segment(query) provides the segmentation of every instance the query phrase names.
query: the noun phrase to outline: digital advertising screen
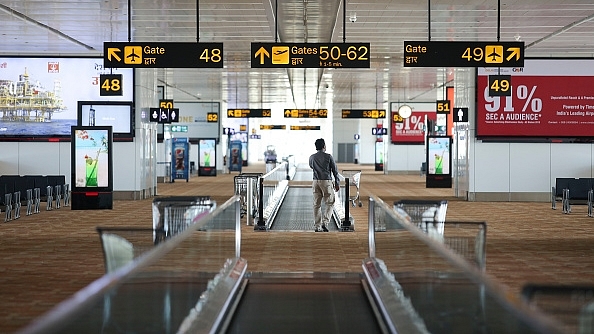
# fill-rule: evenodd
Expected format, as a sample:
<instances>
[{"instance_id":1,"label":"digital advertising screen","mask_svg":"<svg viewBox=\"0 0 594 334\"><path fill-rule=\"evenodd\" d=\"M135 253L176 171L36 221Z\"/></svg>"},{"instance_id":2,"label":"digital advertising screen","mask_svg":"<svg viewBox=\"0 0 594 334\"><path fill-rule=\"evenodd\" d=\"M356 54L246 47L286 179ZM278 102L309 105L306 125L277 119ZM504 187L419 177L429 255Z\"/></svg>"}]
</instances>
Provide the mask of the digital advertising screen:
<instances>
[{"instance_id":1,"label":"digital advertising screen","mask_svg":"<svg viewBox=\"0 0 594 334\"><path fill-rule=\"evenodd\" d=\"M112 131L111 127L80 127L76 126L72 127L71 142L72 153L71 151L72 178L73 190L78 190L82 189L87 190L92 189L98 191L112 191Z\"/></svg>"},{"instance_id":2,"label":"digital advertising screen","mask_svg":"<svg viewBox=\"0 0 594 334\"><path fill-rule=\"evenodd\" d=\"M50 138L62 138L66 140L70 140L71 126L77 126L77 101L122 101L133 102L134 91L134 82L133 69L103 69L103 58L59 57L0 57L0 140L46 140ZM121 96L101 96L100 89L100 78L101 74L122 74Z\"/></svg>"},{"instance_id":3,"label":"digital advertising screen","mask_svg":"<svg viewBox=\"0 0 594 334\"><path fill-rule=\"evenodd\" d=\"M438 175L445 174L450 174L450 156L451 152L450 141L450 137L440 137L430 136L428 139L428 174Z\"/></svg>"},{"instance_id":4,"label":"digital advertising screen","mask_svg":"<svg viewBox=\"0 0 594 334\"><path fill-rule=\"evenodd\" d=\"M199 142L199 152L200 150L199 165L201 167L214 167L216 164L216 141L213 139L200 139Z\"/></svg>"},{"instance_id":5,"label":"digital advertising screen","mask_svg":"<svg viewBox=\"0 0 594 334\"><path fill-rule=\"evenodd\" d=\"M92 101L78 101L78 126L111 126L113 130L114 140L123 139L127 138L131 140L134 136L134 112L132 102L114 102Z\"/></svg>"},{"instance_id":6,"label":"digital advertising screen","mask_svg":"<svg viewBox=\"0 0 594 334\"><path fill-rule=\"evenodd\" d=\"M477 68L476 136L480 138L497 137L532 137L563 138L594 137L594 70L594 59L526 59L523 68L483 68ZM509 96L490 96L488 80L490 75L510 75Z\"/></svg>"},{"instance_id":7,"label":"digital advertising screen","mask_svg":"<svg viewBox=\"0 0 594 334\"><path fill-rule=\"evenodd\" d=\"M199 153L199 163L198 174L202 176L212 176L216 175L216 139L200 139L198 143Z\"/></svg>"},{"instance_id":8,"label":"digital advertising screen","mask_svg":"<svg viewBox=\"0 0 594 334\"><path fill-rule=\"evenodd\" d=\"M391 128L390 139L392 144L425 144L425 134L424 129L426 116L430 120L436 120L435 102L403 102L401 103L391 102L391 112L390 116ZM402 123L398 123L394 122L394 113L397 113L399 107L404 104L410 105L412 112L410 117L404 119Z\"/></svg>"}]
</instances>

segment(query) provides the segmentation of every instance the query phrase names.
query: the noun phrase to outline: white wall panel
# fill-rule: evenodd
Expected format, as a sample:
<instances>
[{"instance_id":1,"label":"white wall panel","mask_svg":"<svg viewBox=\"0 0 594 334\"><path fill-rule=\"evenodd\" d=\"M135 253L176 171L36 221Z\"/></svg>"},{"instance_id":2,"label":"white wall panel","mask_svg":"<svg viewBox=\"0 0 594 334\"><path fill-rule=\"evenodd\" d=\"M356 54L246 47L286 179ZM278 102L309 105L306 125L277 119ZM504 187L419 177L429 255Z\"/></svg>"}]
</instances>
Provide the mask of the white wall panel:
<instances>
[{"instance_id":1,"label":"white wall panel","mask_svg":"<svg viewBox=\"0 0 594 334\"><path fill-rule=\"evenodd\" d=\"M421 164L426 160L425 145L394 145L388 142L385 143L388 145L388 164L387 171L394 171L405 172L412 171L420 171Z\"/></svg>"},{"instance_id":2,"label":"white wall panel","mask_svg":"<svg viewBox=\"0 0 594 334\"><path fill-rule=\"evenodd\" d=\"M388 144L387 169L389 171L406 171L408 164L408 145L396 145Z\"/></svg>"},{"instance_id":3,"label":"white wall panel","mask_svg":"<svg viewBox=\"0 0 594 334\"><path fill-rule=\"evenodd\" d=\"M113 191L130 191L135 190L136 176L137 163L136 162L138 154L135 149L135 144L131 142L123 143L119 142L113 144Z\"/></svg>"},{"instance_id":4,"label":"white wall panel","mask_svg":"<svg viewBox=\"0 0 594 334\"><path fill-rule=\"evenodd\" d=\"M0 175L12 175L19 174L19 143L9 142L0 142Z\"/></svg>"},{"instance_id":5,"label":"white wall panel","mask_svg":"<svg viewBox=\"0 0 594 334\"><path fill-rule=\"evenodd\" d=\"M407 145L407 161L406 170L420 171L421 164L426 161L426 153L424 145Z\"/></svg>"},{"instance_id":6,"label":"white wall panel","mask_svg":"<svg viewBox=\"0 0 594 334\"><path fill-rule=\"evenodd\" d=\"M548 181L550 173L550 145L543 143L512 143L510 146L510 163L509 167L510 173L510 192L547 192L551 189Z\"/></svg>"},{"instance_id":7,"label":"white wall panel","mask_svg":"<svg viewBox=\"0 0 594 334\"><path fill-rule=\"evenodd\" d=\"M23 175L60 175L62 163L68 168L70 163L70 152L68 149L68 157L61 162L60 147L60 143L52 142L18 142L18 174ZM71 175L63 174L69 179Z\"/></svg>"},{"instance_id":8,"label":"white wall panel","mask_svg":"<svg viewBox=\"0 0 594 334\"><path fill-rule=\"evenodd\" d=\"M64 175L66 179L66 183L72 184L71 179L71 142L59 142L59 157L60 161L59 168L59 175Z\"/></svg>"},{"instance_id":9,"label":"white wall panel","mask_svg":"<svg viewBox=\"0 0 594 334\"><path fill-rule=\"evenodd\" d=\"M509 192L510 186L510 177L509 166L510 164L509 143L488 143L476 142L474 146L473 155L474 167L475 171L474 176L474 192Z\"/></svg>"},{"instance_id":10,"label":"white wall panel","mask_svg":"<svg viewBox=\"0 0 594 334\"><path fill-rule=\"evenodd\" d=\"M554 144L550 144L551 168L551 185L554 185L555 178L562 177L592 177L592 144L587 144L552 143Z\"/></svg>"}]
</instances>

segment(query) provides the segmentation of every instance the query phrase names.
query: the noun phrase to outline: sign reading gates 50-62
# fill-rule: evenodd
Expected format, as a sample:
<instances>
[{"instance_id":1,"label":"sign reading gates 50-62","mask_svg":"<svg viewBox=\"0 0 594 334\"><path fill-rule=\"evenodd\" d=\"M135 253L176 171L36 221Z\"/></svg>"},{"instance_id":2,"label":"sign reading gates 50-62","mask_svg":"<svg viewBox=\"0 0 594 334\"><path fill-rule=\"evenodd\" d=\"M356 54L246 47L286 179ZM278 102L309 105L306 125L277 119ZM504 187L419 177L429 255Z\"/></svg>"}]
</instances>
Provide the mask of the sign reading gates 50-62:
<instances>
[{"instance_id":1,"label":"sign reading gates 50-62","mask_svg":"<svg viewBox=\"0 0 594 334\"><path fill-rule=\"evenodd\" d=\"M251 43L251 67L254 68L370 68L370 43Z\"/></svg>"}]
</instances>

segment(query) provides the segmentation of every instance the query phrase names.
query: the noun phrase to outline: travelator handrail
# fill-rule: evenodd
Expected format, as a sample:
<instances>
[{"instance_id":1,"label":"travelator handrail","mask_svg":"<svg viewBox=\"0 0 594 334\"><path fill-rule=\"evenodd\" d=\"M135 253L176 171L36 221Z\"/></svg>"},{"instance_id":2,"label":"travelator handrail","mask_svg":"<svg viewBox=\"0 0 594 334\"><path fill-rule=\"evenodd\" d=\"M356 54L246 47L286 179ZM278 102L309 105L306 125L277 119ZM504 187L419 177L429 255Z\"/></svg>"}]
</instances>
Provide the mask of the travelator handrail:
<instances>
[{"instance_id":1,"label":"travelator handrail","mask_svg":"<svg viewBox=\"0 0 594 334\"><path fill-rule=\"evenodd\" d=\"M289 188L289 175L283 176L283 172L288 171L289 161L285 161L268 173L259 178L258 220L254 227L254 230L266 231L270 226ZM352 231L354 228L354 218L350 215L349 200L349 179L339 174L339 181L345 181L338 194L338 199L334 205L334 213L342 230L348 230ZM344 193L344 199L340 198Z\"/></svg>"},{"instance_id":2,"label":"travelator handrail","mask_svg":"<svg viewBox=\"0 0 594 334\"><path fill-rule=\"evenodd\" d=\"M286 179L291 181L294 177L296 173L297 168L296 164L296 160L294 156L293 155L289 155L289 156L283 158L283 162L287 162L286 167Z\"/></svg>"},{"instance_id":3,"label":"travelator handrail","mask_svg":"<svg viewBox=\"0 0 594 334\"><path fill-rule=\"evenodd\" d=\"M288 189L288 185L287 174L286 174L288 162L284 161L266 174L259 178L259 183L258 220L253 230L266 230L268 221L272 218Z\"/></svg>"},{"instance_id":4,"label":"travelator handrail","mask_svg":"<svg viewBox=\"0 0 594 334\"><path fill-rule=\"evenodd\" d=\"M238 289L241 280L245 274L247 265L245 260L241 259L240 197L236 195L210 213L198 215L192 225L184 231L161 243L141 255L133 261L112 272L106 274L79 291L68 299L62 302L18 332L22 334L55 333L63 329L69 322L82 316L97 302L144 270L161 260L182 243L191 241L191 238L196 231L200 231L219 216L223 216L229 210L234 210L235 229L234 238L234 259L229 259L220 265L221 267L219 274L212 279L225 282L219 285L229 285L229 279L222 279L217 276L225 275L231 279L233 285L225 288L230 289ZM220 297L226 298L233 293L214 288L211 281L208 289L200 299L198 303L204 303L206 298L202 298L210 292L211 296L209 302L217 305L221 308L227 308L228 300L224 300L212 302L212 299ZM221 317L216 315L216 311L211 307L204 310L209 313L202 317L209 323L200 325L215 328L220 325Z\"/></svg>"},{"instance_id":5,"label":"travelator handrail","mask_svg":"<svg viewBox=\"0 0 594 334\"><path fill-rule=\"evenodd\" d=\"M368 214L368 236L369 258L365 261L378 260L385 270L391 273L402 271L409 275L413 271L433 271L440 280L440 269L444 277L448 270L462 275L492 298L503 308L508 310L518 319L540 333L563 333L559 323L530 308L518 298L510 294L498 283L489 277L481 270L447 247L442 241L433 238L414 225L408 218L395 210L376 196L371 195L369 199ZM399 254L386 265L380 258L384 256L388 257L397 250L390 249L388 253L385 249L378 250L378 237L386 240L389 248L393 247L400 240L393 240L394 235L390 235L386 238L386 229L376 229L376 224L383 219L389 219L398 226L390 232L404 234L410 243L425 246L430 256L418 257L423 260L432 257L425 264L415 259L405 259ZM391 283L397 290L401 289L393 274L388 274ZM420 252L416 248L414 252ZM409 253L413 254L413 250Z\"/></svg>"}]
</instances>

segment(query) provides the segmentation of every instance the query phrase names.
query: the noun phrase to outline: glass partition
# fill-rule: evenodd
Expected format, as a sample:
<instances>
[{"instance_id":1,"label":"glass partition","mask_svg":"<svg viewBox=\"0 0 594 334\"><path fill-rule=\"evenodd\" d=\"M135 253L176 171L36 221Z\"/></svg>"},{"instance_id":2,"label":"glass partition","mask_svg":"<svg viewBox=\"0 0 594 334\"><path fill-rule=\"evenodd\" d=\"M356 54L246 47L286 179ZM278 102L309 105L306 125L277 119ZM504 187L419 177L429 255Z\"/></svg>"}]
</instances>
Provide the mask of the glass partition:
<instances>
[{"instance_id":1,"label":"glass partition","mask_svg":"<svg viewBox=\"0 0 594 334\"><path fill-rule=\"evenodd\" d=\"M260 180L261 184L260 189L260 196L258 212L258 223L256 224L255 229L264 230L269 228L271 223L284 195L288 189L288 183L286 171L287 161L284 161L277 165L274 169L262 176Z\"/></svg>"},{"instance_id":2,"label":"glass partition","mask_svg":"<svg viewBox=\"0 0 594 334\"><path fill-rule=\"evenodd\" d=\"M530 309L517 298L508 294L502 287L487 277L480 266L476 266L447 246L442 234L429 234L422 231L408 215L372 196L369 201L369 258L380 260L392 281L392 285L404 299L410 301L415 313L419 315L428 331L432 333L554 333L561 332L557 323Z\"/></svg>"},{"instance_id":3,"label":"glass partition","mask_svg":"<svg viewBox=\"0 0 594 334\"><path fill-rule=\"evenodd\" d=\"M105 275L57 306L21 332L26 333L176 333L182 325L199 328L194 320L199 312L208 313L201 318L215 321L216 309L226 303L231 290L237 288L238 283L245 272L246 262L239 257L241 236L239 196L235 196L211 212L204 215L183 231L156 245L112 272ZM152 243L153 233L145 233L147 241L144 246ZM213 324L201 324L201 329ZM131 248L138 240L131 240ZM202 307L208 300L208 307Z\"/></svg>"}]
</instances>

